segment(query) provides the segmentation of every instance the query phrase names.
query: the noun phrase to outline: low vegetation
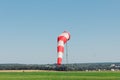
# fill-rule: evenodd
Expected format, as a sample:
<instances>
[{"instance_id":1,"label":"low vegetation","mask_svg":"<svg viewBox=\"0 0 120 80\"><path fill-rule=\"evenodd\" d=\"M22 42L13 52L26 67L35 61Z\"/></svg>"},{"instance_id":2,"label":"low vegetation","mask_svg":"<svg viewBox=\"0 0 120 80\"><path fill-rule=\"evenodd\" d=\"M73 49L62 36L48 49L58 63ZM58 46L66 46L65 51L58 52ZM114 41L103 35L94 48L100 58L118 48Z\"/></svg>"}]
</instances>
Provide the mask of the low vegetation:
<instances>
[{"instance_id":1,"label":"low vegetation","mask_svg":"<svg viewBox=\"0 0 120 80\"><path fill-rule=\"evenodd\" d=\"M36 64L0 64L0 70L47 70L62 71L111 71L109 70L114 71L119 71L120 69L120 63L83 63L81 64L63 64L59 67L55 64L46 64L42 65Z\"/></svg>"},{"instance_id":2,"label":"low vegetation","mask_svg":"<svg viewBox=\"0 0 120 80\"><path fill-rule=\"evenodd\" d=\"M66 72L64 71L60 72L62 71L58 72L60 71L53 72L55 71L47 71L45 72L0 72L0 80L120 80L120 72L112 72L108 71L104 72L92 72L94 71L87 72L83 71L77 72L79 71L74 72L76 71L70 72L72 71L66 71Z\"/></svg>"}]
</instances>

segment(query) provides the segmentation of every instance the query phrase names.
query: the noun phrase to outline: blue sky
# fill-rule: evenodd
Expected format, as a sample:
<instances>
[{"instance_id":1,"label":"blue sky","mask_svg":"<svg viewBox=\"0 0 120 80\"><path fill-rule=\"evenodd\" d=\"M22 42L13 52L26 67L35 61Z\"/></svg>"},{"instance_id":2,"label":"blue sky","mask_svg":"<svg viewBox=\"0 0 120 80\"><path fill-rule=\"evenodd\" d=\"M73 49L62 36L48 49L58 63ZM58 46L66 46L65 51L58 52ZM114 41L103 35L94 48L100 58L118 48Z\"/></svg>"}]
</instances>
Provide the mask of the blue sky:
<instances>
[{"instance_id":1,"label":"blue sky","mask_svg":"<svg viewBox=\"0 0 120 80\"><path fill-rule=\"evenodd\" d=\"M57 49L56 51L57 43L57 36L63 32L65 30L69 31L71 34L71 39L68 43L69 57L69 63L79 63L100 62L120 62L120 4L120 0L1 0L0 3L0 63L16 63L37 64L52 64L56 63L57 55ZM63 63L66 63L65 57L65 53L64 56Z\"/></svg>"}]
</instances>

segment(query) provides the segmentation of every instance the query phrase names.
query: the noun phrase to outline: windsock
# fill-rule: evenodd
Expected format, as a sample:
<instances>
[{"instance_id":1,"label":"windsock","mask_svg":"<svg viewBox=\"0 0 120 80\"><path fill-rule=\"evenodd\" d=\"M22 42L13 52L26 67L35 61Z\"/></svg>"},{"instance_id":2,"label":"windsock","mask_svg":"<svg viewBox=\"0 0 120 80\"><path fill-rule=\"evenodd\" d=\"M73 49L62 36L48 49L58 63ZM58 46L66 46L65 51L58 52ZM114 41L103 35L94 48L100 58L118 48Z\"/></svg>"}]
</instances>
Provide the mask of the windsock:
<instances>
[{"instance_id":1,"label":"windsock","mask_svg":"<svg viewBox=\"0 0 120 80\"><path fill-rule=\"evenodd\" d=\"M58 36L57 41L58 45L57 46L57 50L58 56L57 61L57 65L61 65L64 51L64 46L66 42L70 39L70 33L66 31L63 32L63 33Z\"/></svg>"}]
</instances>

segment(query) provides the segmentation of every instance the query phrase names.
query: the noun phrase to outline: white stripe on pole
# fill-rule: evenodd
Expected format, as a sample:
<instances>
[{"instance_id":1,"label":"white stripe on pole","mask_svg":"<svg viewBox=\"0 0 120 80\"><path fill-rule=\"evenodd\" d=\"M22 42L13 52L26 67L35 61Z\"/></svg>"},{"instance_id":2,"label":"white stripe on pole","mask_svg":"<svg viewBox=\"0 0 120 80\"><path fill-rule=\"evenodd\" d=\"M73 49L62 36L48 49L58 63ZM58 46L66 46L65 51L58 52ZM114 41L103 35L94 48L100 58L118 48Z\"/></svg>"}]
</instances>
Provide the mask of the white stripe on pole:
<instances>
[{"instance_id":1,"label":"white stripe on pole","mask_svg":"<svg viewBox=\"0 0 120 80\"><path fill-rule=\"evenodd\" d=\"M58 46L63 46L64 48L64 41L60 40L58 42Z\"/></svg>"},{"instance_id":2,"label":"white stripe on pole","mask_svg":"<svg viewBox=\"0 0 120 80\"><path fill-rule=\"evenodd\" d=\"M63 33L59 36L63 36L67 38L68 40L69 38L69 37L68 33Z\"/></svg>"},{"instance_id":3,"label":"white stripe on pole","mask_svg":"<svg viewBox=\"0 0 120 80\"><path fill-rule=\"evenodd\" d=\"M63 57L63 53L61 52L58 53L58 58L62 58Z\"/></svg>"}]
</instances>

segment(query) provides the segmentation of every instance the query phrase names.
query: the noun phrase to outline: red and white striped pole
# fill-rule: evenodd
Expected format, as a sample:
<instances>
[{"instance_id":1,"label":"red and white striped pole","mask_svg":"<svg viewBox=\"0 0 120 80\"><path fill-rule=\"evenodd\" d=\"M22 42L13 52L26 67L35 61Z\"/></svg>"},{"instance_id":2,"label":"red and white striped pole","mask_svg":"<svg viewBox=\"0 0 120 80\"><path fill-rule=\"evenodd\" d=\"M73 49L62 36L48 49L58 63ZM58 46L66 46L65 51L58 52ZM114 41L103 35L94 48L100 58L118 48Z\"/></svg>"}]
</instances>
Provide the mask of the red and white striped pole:
<instances>
[{"instance_id":1,"label":"red and white striped pole","mask_svg":"<svg viewBox=\"0 0 120 80\"><path fill-rule=\"evenodd\" d=\"M66 31L65 31L60 35L58 37L58 41L57 39L58 44L57 49L58 56L57 61L57 65L61 65L64 51L64 46L66 42L70 39L70 33Z\"/></svg>"}]
</instances>

